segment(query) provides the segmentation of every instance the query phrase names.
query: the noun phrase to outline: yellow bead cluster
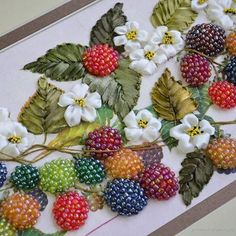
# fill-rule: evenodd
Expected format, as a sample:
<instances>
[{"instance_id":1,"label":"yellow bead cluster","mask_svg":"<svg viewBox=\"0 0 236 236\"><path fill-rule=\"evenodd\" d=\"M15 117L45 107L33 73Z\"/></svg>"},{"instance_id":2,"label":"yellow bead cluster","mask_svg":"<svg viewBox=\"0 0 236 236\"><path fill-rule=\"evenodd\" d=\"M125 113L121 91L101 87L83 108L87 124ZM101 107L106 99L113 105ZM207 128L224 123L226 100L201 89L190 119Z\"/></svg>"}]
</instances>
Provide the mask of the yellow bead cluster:
<instances>
[{"instance_id":1,"label":"yellow bead cluster","mask_svg":"<svg viewBox=\"0 0 236 236\"><path fill-rule=\"evenodd\" d=\"M144 170L144 166L141 160L141 159L136 153L129 149L122 149L113 156L109 157L105 160L105 167L108 175L113 178L132 178Z\"/></svg>"}]
</instances>

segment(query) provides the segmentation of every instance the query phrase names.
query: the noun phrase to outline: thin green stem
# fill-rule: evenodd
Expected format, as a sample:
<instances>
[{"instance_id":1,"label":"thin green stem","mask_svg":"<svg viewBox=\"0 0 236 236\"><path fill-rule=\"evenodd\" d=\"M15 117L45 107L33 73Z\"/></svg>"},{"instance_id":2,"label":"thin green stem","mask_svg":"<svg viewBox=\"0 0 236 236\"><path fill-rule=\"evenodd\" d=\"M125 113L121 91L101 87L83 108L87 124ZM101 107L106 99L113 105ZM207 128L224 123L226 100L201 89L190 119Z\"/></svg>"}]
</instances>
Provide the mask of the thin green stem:
<instances>
[{"instance_id":1,"label":"thin green stem","mask_svg":"<svg viewBox=\"0 0 236 236\"><path fill-rule=\"evenodd\" d=\"M211 124L216 125L229 125L236 124L236 120L231 120L233 121L225 121L211 122Z\"/></svg>"}]
</instances>

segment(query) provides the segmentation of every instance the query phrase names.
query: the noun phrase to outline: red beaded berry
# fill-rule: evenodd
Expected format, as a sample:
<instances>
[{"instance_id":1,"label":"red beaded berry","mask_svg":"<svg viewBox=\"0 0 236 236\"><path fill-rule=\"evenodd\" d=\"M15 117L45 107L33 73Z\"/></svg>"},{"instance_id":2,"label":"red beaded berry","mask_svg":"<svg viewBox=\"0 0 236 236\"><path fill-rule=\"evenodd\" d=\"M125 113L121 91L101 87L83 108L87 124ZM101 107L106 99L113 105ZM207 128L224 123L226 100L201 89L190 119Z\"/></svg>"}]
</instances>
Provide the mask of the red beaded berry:
<instances>
[{"instance_id":1,"label":"red beaded berry","mask_svg":"<svg viewBox=\"0 0 236 236\"><path fill-rule=\"evenodd\" d=\"M154 164L145 169L145 171L140 175L139 179L140 185L144 190L147 197L152 198L159 200L167 200L171 197L175 195L179 188L178 181L175 176L174 172L170 170L170 168L165 166L162 164L158 163L154 163Z\"/></svg>"},{"instance_id":2,"label":"red beaded berry","mask_svg":"<svg viewBox=\"0 0 236 236\"><path fill-rule=\"evenodd\" d=\"M107 76L117 69L118 67L118 62L119 56L118 52L107 44L97 44L99 45L95 45L92 47L87 49L83 55L83 62L84 66L89 73L96 76L100 76L102 77Z\"/></svg>"},{"instance_id":3,"label":"red beaded berry","mask_svg":"<svg viewBox=\"0 0 236 236\"><path fill-rule=\"evenodd\" d=\"M180 69L183 77L186 81L186 82L192 86L198 86L202 85L208 81L211 76L211 69L209 61L204 57L197 54L187 54L189 55L185 55L183 59L181 60Z\"/></svg>"},{"instance_id":4,"label":"red beaded berry","mask_svg":"<svg viewBox=\"0 0 236 236\"><path fill-rule=\"evenodd\" d=\"M115 153L109 151L119 150L120 147L122 143L121 135L119 133L117 129L114 129L110 127L103 127L93 131L88 134L88 138L86 141L86 149L93 150L103 151L107 150L107 152L100 152L102 153L96 152L90 154L94 156L99 159L109 157L107 156L111 156Z\"/></svg>"},{"instance_id":5,"label":"red beaded berry","mask_svg":"<svg viewBox=\"0 0 236 236\"><path fill-rule=\"evenodd\" d=\"M211 86L208 91L208 93L213 103L224 109L228 109L232 108L236 106L236 86L233 85L233 84L226 81L217 81L219 82L214 82Z\"/></svg>"},{"instance_id":6,"label":"red beaded berry","mask_svg":"<svg viewBox=\"0 0 236 236\"><path fill-rule=\"evenodd\" d=\"M66 231L75 230L79 229L85 222L88 216L89 206L87 201L84 197L79 195L79 193L75 192L69 192L59 196L56 200L53 207L53 214L57 224L64 230Z\"/></svg>"}]
</instances>

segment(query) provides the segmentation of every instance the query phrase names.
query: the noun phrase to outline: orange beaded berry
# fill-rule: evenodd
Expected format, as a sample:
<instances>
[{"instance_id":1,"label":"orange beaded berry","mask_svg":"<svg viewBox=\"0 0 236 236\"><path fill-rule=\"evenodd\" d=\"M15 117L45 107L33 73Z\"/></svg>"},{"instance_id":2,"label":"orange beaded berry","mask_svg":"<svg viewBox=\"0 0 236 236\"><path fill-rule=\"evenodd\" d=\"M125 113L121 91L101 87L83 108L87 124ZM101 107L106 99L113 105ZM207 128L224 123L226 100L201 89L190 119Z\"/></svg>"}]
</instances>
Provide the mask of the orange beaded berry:
<instances>
[{"instance_id":1,"label":"orange beaded berry","mask_svg":"<svg viewBox=\"0 0 236 236\"><path fill-rule=\"evenodd\" d=\"M236 32L233 32L229 34L226 39L226 47L230 55L235 56L236 56Z\"/></svg>"},{"instance_id":2,"label":"orange beaded berry","mask_svg":"<svg viewBox=\"0 0 236 236\"><path fill-rule=\"evenodd\" d=\"M21 230L25 229L30 228L36 224L37 220L40 215L40 204L33 198L30 195L22 193L15 193L7 198L2 202L1 209L1 213L4 218L16 229Z\"/></svg>"},{"instance_id":3,"label":"orange beaded berry","mask_svg":"<svg viewBox=\"0 0 236 236\"><path fill-rule=\"evenodd\" d=\"M117 152L112 156L108 157L105 161L105 167L108 175L114 178L132 178L136 176L138 174L143 171L144 167L140 157L134 152L132 150L123 148L118 152Z\"/></svg>"},{"instance_id":4,"label":"orange beaded berry","mask_svg":"<svg viewBox=\"0 0 236 236\"><path fill-rule=\"evenodd\" d=\"M212 160L214 165L218 168L229 169L236 168L236 139L226 138L221 138L213 140L213 142L209 144L206 150L206 155Z\"/></svg>"}]
</instances>

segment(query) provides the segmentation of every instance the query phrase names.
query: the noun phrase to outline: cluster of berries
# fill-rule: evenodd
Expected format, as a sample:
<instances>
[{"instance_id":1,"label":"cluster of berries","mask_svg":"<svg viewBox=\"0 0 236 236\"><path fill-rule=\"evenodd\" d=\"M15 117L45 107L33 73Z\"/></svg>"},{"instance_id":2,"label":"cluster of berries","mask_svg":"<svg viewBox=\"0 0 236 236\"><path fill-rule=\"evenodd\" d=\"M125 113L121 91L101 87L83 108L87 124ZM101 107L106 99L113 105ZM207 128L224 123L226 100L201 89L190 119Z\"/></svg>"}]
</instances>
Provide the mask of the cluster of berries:
<instances>
[{"instance_id":1,"label":"cluster of berries","mask_svg":"<svg viewBox=\"0 0 236 236\"><path fill-rule=\"evenodd\" d=\"M226 34L223 28L214 24L210 23L205 23L203 24L199 24L191 28L186 37L186 47L189 54L185 55L181 60L180 69L182 76L189 85L195 87L201 86L208 82L212 75L211 70L211 63L213 63L213 58L217 56L224 51L225 47L231 56L232 56L224 67L222 72L224 81L217 81L212 83L208 90L208 94L211 99L213 103L224 109L228 109L236 107L236 48L236 33L234 32L230 33L226 38Z\"/></svg>"}]
</instances>

